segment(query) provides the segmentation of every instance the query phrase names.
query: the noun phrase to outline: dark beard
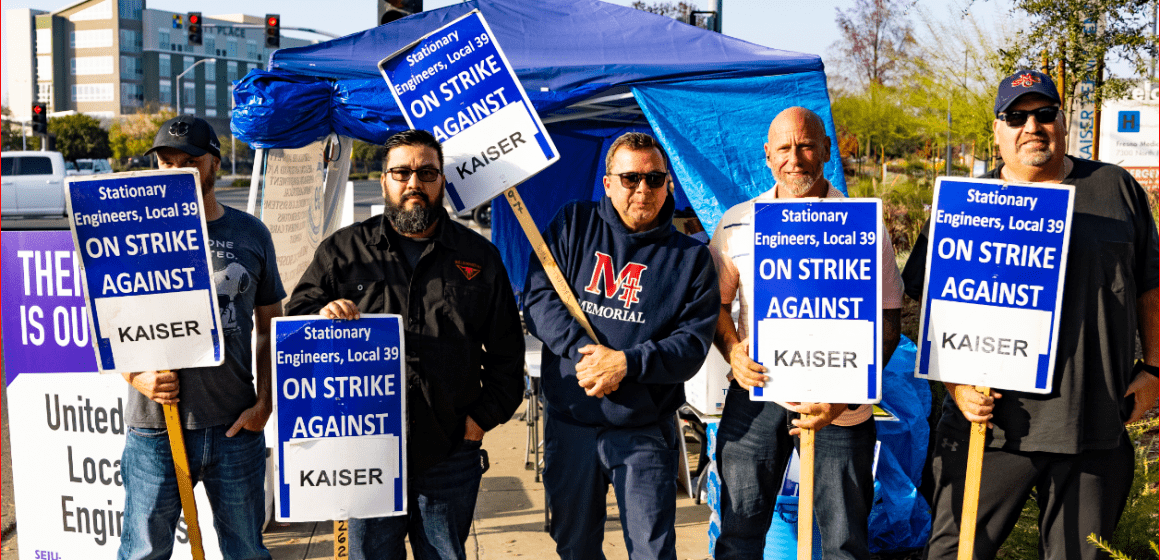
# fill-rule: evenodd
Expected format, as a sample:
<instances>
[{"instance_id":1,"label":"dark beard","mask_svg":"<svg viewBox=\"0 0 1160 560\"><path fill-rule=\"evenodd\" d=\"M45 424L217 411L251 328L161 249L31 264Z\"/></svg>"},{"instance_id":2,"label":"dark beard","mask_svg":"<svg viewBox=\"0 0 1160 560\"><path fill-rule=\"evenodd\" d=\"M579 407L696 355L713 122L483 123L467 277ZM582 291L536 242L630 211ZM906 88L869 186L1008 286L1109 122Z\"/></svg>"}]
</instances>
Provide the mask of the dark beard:
<instances>
[{"instance_id":1,"label":"dark beard","mask_svg":"<svg viewBox=\"0 0 1160 560\"><path fill-rule=\"evenodd\" d=\"M442 203L442 195L440 195L433 205L425 193L418 191L409 191L404 193L401 198L401 204L405 204L408 198L414 197L423 201L425 206L416 206L408 210L399 205L394 204L389 198L384 198L385 205L383 214L398 232L404 234L418 234L425 231L438 220L438 208Z\"/></svg>"}]
</instances>

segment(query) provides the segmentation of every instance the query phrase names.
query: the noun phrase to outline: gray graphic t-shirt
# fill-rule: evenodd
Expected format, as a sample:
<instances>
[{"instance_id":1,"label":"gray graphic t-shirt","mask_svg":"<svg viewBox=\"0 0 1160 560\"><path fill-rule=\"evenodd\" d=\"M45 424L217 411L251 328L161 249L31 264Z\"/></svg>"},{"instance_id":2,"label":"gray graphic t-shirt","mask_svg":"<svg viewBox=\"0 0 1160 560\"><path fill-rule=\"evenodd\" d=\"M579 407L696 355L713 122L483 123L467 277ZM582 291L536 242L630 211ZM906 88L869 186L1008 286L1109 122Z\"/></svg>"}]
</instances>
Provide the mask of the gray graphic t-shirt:
<instances>
[{"instance_id":1,"label":"gray graphic t-shirt","mask_svg":"<svg viewBox=\"0 0 1160 560\"><path fill-rule=\"evenodd\" d=\"M221 218L207 223L211 258L225 343L225 361L221 366L204 368L188 368L180 371L179 410L186 430L232 424L242 412L256 403L256 394L253 386L251 338L254 308L278 302L286 296L278 273L273 243L267 227L253 216L225 206L225 213ZM165 422L161 407L130 386L126 420L131 427L164 428Z\"/></svg>"}]
</instances>

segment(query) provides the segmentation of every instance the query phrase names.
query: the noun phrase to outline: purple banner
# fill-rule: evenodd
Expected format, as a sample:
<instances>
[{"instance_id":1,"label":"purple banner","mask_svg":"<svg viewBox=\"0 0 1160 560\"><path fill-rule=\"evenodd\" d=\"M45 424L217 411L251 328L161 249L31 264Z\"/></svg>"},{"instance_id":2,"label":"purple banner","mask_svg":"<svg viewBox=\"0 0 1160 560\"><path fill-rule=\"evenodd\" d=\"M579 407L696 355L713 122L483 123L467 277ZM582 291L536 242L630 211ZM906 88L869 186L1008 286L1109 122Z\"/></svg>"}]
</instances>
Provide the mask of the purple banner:
<instances>
[{"instance_id":1,"label":"purple banner","mask_svg":"<svg viewBox=\"0 0 1160 560\"><path fill-rule=\"evenodd\" d=\"M91 338L91 325L84 295L80 267L69 231L4 231L0 240L0 255L3 295L0 311L3 315L4 366L7 385L11 385L18 375L32 373L54 373L97 372L97 366Z\"/></svg>"}]
</instances>

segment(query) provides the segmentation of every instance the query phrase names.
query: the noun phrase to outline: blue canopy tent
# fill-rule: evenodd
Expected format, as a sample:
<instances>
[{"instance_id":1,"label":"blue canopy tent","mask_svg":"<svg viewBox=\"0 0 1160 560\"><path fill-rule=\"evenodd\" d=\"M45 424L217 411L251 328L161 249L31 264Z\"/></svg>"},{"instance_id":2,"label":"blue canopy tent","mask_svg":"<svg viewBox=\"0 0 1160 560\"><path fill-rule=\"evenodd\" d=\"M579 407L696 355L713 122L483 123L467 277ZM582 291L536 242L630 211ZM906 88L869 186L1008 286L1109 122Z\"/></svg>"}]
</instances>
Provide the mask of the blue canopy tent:
<instances>
[{"instance_id":1,"label":"blue canopy tent","mask_svg":"<svg viewBox=\"0 0 1160 560\"><path fill-rule=\"evenodd\" d=\"M818 56L771 49L680 23L674 19L595 0L476 0L417 14L379 27L319 44L275 51L268 71L253 71L236 85L232 130L237 137L257 148L300 147L332 133L378 143L407 126L376 66L380 60L475 8L483 14L562 154L561 160L518 188L535 221L542 229L566 201L602 197L603 154L610 140L631 129L652 132L666 148L677 185L677 209L691 207L710 233L725 209L773 187L761 148L770 120L782 109L799 104L821 114L831 138L835 138L822 62ZM499 247L517 293L522 290L530 246L505 201L493 203L492 241ZM835 148L825 174L839 189L846 190L838 153Z\"/></svg>"}]
</instances>

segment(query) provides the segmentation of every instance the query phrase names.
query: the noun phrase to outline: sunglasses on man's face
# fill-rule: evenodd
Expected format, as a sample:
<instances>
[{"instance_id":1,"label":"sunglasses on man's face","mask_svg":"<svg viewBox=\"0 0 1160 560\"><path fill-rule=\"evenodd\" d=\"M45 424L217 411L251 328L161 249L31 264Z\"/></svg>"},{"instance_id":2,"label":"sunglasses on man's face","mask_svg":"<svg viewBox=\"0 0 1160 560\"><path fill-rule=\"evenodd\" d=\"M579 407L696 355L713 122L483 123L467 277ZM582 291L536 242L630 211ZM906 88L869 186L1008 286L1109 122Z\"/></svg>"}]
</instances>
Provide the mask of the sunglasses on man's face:
<instances>
[{"instance_id":1,"label":"sunglasses on man's face","mask_svg":"<svg viewBox=\"0 0 1160 560\"><path fill-rule=\"evenodd\" d=\"M417 175L419 180L423 182L432 182L437 180L441 173L439 170L431 168L412 169L404 167L395 167L388 170L392 178L400 182L408 182L413 174Z\"/></svg>"},{"instance_id":2,"label":"sunglasses on man's face","mask_svg":"<svg viewBox=\"0 0 1160 560\"><path fill-rule=\"evenodd\" d=\"M666 184L667 172L662 172L657 171L646 173L632 172L616 174L608 174L619 177L621 182L621 186L627 189L636 189L642 179L649 188L654 189L660 188Z\"/></svg>"},{"instance_id":3,"label":"sunglasses on man's face","mask_svg":"<svg viewBox=\"0 0 1160 560\"><path fill-rule=\"evenodd\" d=\"M1036 121L1041 124L1048 124L1054 122L1059 112L1059 107L1049 106L1039 108L1029 111L1013 110L998 114L999 120L1004 120L1011 128L1018 128L1022 127L1026 124L1028 117L1033 115Z\"/></svg>"}]
</instances>

